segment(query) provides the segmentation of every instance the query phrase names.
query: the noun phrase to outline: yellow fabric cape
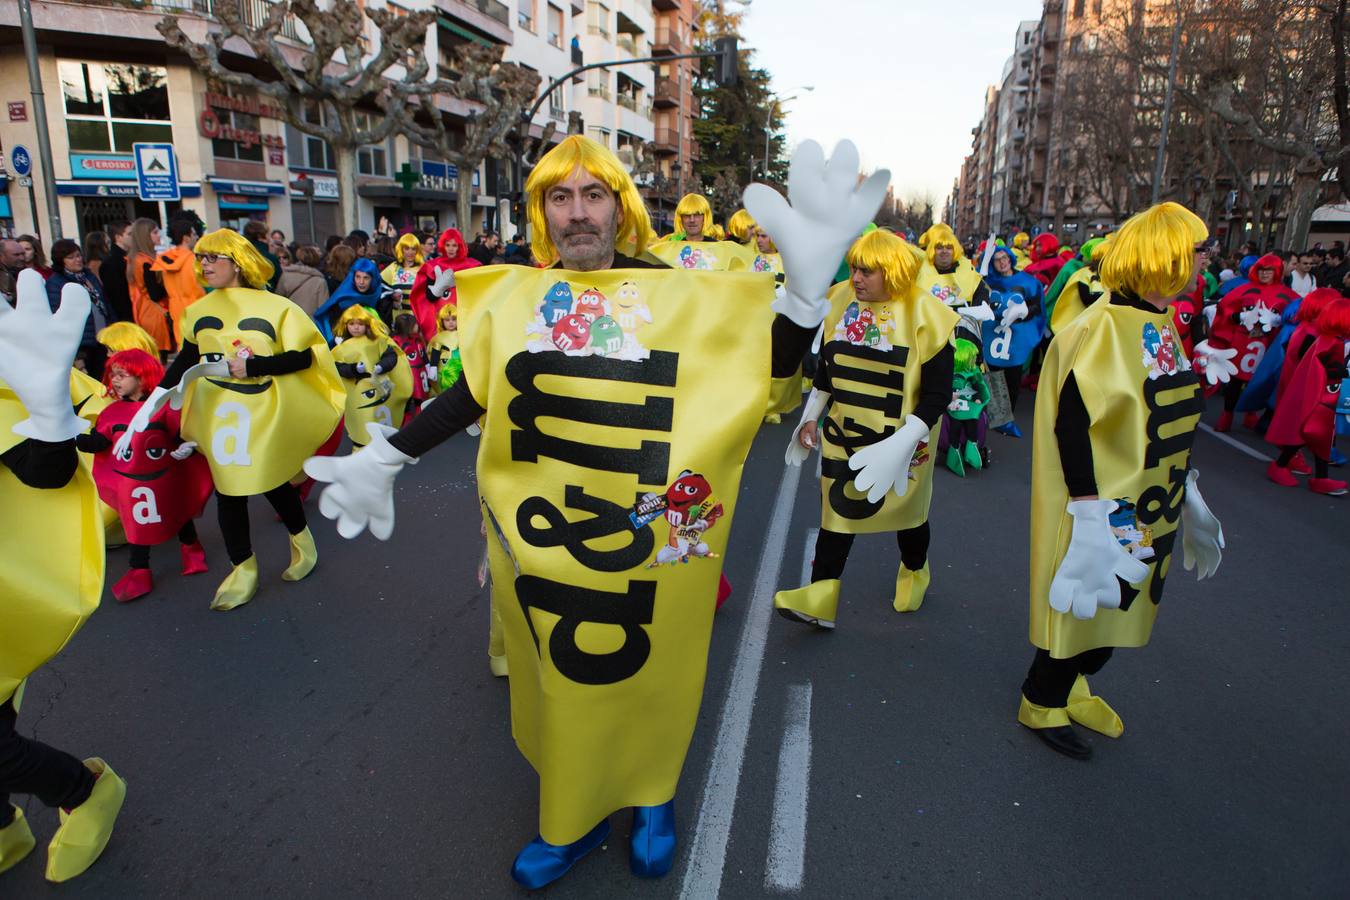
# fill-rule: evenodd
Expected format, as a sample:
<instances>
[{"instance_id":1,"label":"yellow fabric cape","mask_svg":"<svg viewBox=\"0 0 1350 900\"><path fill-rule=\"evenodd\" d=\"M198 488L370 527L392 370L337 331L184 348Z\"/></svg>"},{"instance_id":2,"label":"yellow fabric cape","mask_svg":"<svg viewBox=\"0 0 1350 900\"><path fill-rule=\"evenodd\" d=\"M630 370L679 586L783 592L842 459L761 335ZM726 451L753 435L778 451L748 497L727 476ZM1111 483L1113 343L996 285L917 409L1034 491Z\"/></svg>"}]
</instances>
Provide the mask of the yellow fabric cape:
<instances>
[{"instance_id":1,"label":"yellow fabric cape","mask_svg":"<svg viewBox=\"0 0 1350 900\"><path fill-rule=\"evenodd\" d=\"M203 359L237 356L241 352L268 357L285 351L311 349L313 363L302 371L274 377L243 378L200 378L188 386L182 419L183 438L196 442L209 463L216 488L225 495L248 496L262 493L290 480L299 472L304 461L330 437L340 418L346 396L327 344L309 316L299 307L283 297L260 290L235 288L212 291L184 311L184 337L196 343Z\"/></svg>"},{"instance_id":2,"label":"yellow fabric cape","mask_svg":"<svg viewBox=\"0 0 1350 900\"><path fill-rule=\"evenodd\" d=\"M1056 301L1050 323L1052 333L1056 334L1065 328L1089 307L1083 302L1082 291L1087 290L1100 295L1093 305L1109 301L1109 296L1095 272L1089 266L1083 266L1077 270L1066 280Z\"/></svg>"},{"instance_id":3,"label":"yellow fabric cape","mask_svg":"<svg viewBox=\"0 0 1350 900\"><path fill-rule=\"evenodd\" d=\"M1099 647L1135 647L1147 644L1171 559L1181 509L1191 444L1202 407L1198 382L1175 331L1170 312L1153 313L1100 300L1054 337L1046 354L1037 395L1033 440L1030 641L1060 659ZM1121 609L1099 609L1091 620L1082 620L1049 609L1049 586L1069 544L1073 522L1065 510L1069 497L1054 430L1062 387L1072 371L1090 419L1089 433L1099 497L1124 504L1111 521L1136 556L1149 564L1150 574L1143 583L1124 587ZM1171 345L1171 355L1149 351L1165 341Z\"/></svg>"},{"instance_id":4,"label":"yellow fabric cape","mask_svg":"<svg viewBox=\"0 0 1350 900\"><path fill-rule=\"evenodd\" d=\"M709 241L693 242L668 240L649 246L647 252L676 269L707 271L742 271L752 268L755 253L748 248L734 241Z\"/></svg>"},{"instance_id":5,"label":"yellow fabric cape","mask_svg":"<svg viewBox=\"0 0 1350 900\"><path fill-rule=\"evenodd\" d=\"M496 605L502 616L510 676L512 728L516 743L540 776L540 834L552 844L570 844L618 808L663 804L673 797L699 708L721 562L737 501L742 465L765 408L769 380L773 279L765 275L634 269L581 273L507 266L476 269L458 274L461 354L469 391L487 411L477 466ZM578 308L597 316L584 329Z\"/></svg>"},{"instance_id":6,"label":"yellow fabric cape","mask_svg":"<svg viewBox=\"0 0 1350 900\"><path fill-rule=\"evenodd\" d=\"M917 286L905 299L863 303L856 300L851 282L834 285L828 296L831 306L825 320L821 358L829 374L831 401L822 430L822 528L837 532L860 534L912 528L927 520L931 498L935 443L940 422L933 427L926 446L921 444L910 467L910 483L903 498L890 491L875 505L853 487L848 460L855 451L893 434L917 405L922 382L921 367L950 340L959 316Z\"/></svg>"},{"instance_id":7,"label":"yellow fabric cape","mask_svg":"<svg viewBox=\"0 0 1350 900\"><path fill-rule=\"evenodd\" d=\"M945 305L958 307L971 303L975 293L983 279L967 258L961 258L956 264L954 271L950 273L939 273L932 265L925 261L922 266L917 281L922 292L929 294Z\"/></svg>"},{"instance_id":8,"label":"yellow fabric cape","mask_svg":"<svg viewBox=\"0 0 1350 900\"><path fill-rule=\"evenodd\" d=\"M344 427L349 437L356 445L363 446L370 441L367 424L376 423L396 428L401 427L413 386L411 368L404 353L398 349L396 367L390 372L379 375L366 375L356 380L342 379L346 395ZM362 337L343 340L332 349L334 361L345 363L364 362L368 373L373 371L381 356L392 343L389 337L376 338Z\"/></svg>"},{"instance_id":9,"label":"yellow fabric cape","mask_svg":"<svg viewBox=\"0 0 1350 900\"><path fill-rule=\"evenodd\" d=\"M0 704L10 699L31 673L59 652L99 605L105 568L104 535L97 493L87 464L81 464L68 484L58 489L34 489L23 484L6 466L0 465L0 507L11 525L0 545L0 687ZM0 453L7 452L24 440L11 429L28 415L17 396L5 382L0 381ZM81 404L91 379L78 373L72 376L72 403Z\"/></svg>"}]
</instances>

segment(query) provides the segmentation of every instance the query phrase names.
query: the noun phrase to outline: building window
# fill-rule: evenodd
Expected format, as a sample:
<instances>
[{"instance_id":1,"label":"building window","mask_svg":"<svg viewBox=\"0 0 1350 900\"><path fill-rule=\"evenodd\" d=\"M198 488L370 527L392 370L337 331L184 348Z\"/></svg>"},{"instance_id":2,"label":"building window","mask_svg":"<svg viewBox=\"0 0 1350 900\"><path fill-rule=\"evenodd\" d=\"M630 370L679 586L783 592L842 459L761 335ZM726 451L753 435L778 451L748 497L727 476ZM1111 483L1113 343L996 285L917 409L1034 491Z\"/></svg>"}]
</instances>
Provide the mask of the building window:
<instances>
[{"instance_id":1,"label":"building window","mask_svg":"<svg viewBox=\"0 0 1350 900\"><path fill-rule=\"evenodd\" d=\"M610 37L609 25L610 15L610 10L608 6L595 0L590 0L587 5L587 17L588 33L598 35L606 39Z\"/></svg>"},{"instance_id":2,"label":"building window","mask_svg":"<svg viewBox=\"0 0 1350 900\"><path fill-rule=\"evenodd\" d=\"M1086 4L1085 0L1074 0L1073 13L1073 18L1081 18L1084 13Z\"/></svg>"},{"instance_id":3,"label":"building window","mask_svg":"<svg viewBox=\"0 0 1350 900\"><path fill-rule=\"evenodd\" d=\"M212 140L213 156L217 158L232 159L259 162L263 161L263 150L261 144L246 146L242 143L218 138ZM238 130L247 130L260 133L260 121L257 116L232 110L212 109L222 126L232 126Z\"/></svg>"},{"instance_id":4,"label":"building window","mask_svg":"<svg viewBox=\"0 0 1350 900\"><path fill-rule=\"evenodd\" d=\"M123 64L88 63L59 60L58 69L62 84L69 144L72 151L131 152L135 142L172 142L167 85L167 73L164 67Z\"/></svg>"},{"instance_id":5,"label":"building window","mask_svg":"<svg viewBox=\"0 0 1350 900\"><path fill-rule=\"evenodd\" d=\"M562 10L550 3L547 9L547 39L550 44L559 48L563 48L563 40L564 20Z\"/></svg>"},{"instance_id":6,"label":"building window","mask_svg":"<svg viewBox=\"0 0 1350 900\"><path fill-rule=\"evenodd\" d=\"M589 129L592 133L593 139L608 149L611 145L610 140L611 136L611 132L603 128L593 126Z\"/></svg>"},{"instance_id":7,"label":"building window","mask_svg":"<svg viewBox=\"0 0 1350 900\"><path fill-rule=\"evenodd\" d=\"M378 144L361 146L357 151L357 169L359 174L371 176L388 177L389 173L388 161L389 157L388 147ZM367 113L358 113L355 117L355 123L358 130L365 130L371 127L371 116Z\"/></svg>"},{"instance_id":8,"label":"building window","mask_svg":"<svg viewBox=\"0 0 1350 900\"><path fill-rule=\"evenodd\" d=\"M301 168L329 171L335 171L335 158L332 149L323 139L304 134L288 125L287 130L288 153L290 165ZM322 106L308 102L303 109L304 120L311 124L322 125L324 121Z\"/></svg>"},{"instance_id":9,"label":"building window","mask_svg":"<svg viewBox=\"0 0 1350 900\"><path fill-rule=\"evenodd\" d=\"M518 0L518 23L520 27L532 33L536 30L535 27L534 0Z\"/></svg>"},{"instance_id":10,"label":"building window","mask_svg":"<svg viewBox=\"0 0 1350 900\"><path fill-rule=\"evenodd\" d=\"M610 99L609 74L601 70L591 70L588 74L588 95L602 98L606 100Z\"/></svg>"},{"instance_id":11,"label":"building window","mask_svg":"<svg viewBox=\"0 0 1350 900\"><path fill-rule=\"evenodd\" d=\"M558 122L566 122L566 113L564 101L564 88L560 85L550 94L549 103L549 116Z\"/></svg>"}]
</instances>

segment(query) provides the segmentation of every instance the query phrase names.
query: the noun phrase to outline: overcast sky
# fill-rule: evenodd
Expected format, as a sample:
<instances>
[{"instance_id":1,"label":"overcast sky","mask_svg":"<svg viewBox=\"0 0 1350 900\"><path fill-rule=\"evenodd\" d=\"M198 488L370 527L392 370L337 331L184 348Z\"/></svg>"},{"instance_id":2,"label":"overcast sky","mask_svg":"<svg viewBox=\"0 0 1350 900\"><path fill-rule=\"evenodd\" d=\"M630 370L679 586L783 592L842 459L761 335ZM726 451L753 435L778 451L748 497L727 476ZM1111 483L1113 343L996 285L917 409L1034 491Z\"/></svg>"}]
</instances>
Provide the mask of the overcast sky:
<instances>
[{"instance_id":1,"label":"overcast sky","mask_svg":"<svg viewBox=\"0 0 1350 900\"><path fill-rule=\"evenodd\" d=\"M971 146L971 129L980 121L986 88L1000 79L1003 64L1013 49L1017 22L1040 17L1041 0L772 0L754 0L744 28L746 44L755 50L754 64L769 71L777 94L798 97L786 104L789 145L810 137L830 148L838 139L850 138L858 145L867 168L889 167L898 197L929 190L938 204L946 197ZM812 93L799 89L803 85L814 85Z\"/></svg>"}]
</instances>

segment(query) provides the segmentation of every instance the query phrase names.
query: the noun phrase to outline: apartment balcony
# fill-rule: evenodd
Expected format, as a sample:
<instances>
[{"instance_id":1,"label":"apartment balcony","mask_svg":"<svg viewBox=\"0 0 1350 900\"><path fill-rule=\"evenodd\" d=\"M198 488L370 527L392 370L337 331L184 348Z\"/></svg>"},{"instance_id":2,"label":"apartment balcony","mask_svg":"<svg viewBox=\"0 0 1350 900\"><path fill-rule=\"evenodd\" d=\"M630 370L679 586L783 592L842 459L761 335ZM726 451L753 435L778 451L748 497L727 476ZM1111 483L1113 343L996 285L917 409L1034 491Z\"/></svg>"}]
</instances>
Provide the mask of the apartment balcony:
<instances>
[{"instance_id":1,"label":"apartment balcony","mask_svg":"<svg viewBox=\"0 0 1350 900\"><path fill-rule=\"evenodd\" d=\"M652 43L652 52L653 56L683 55L690 52L688 44L684 41L676 30L667 26L656 28L655 37Z\"/></svg>"},{"instance_id":2,"label":"apartment balcony","mask_svg":"<svg viewBox=\"0 0 1350 900\"><path fill-rule=\"evenodd\" d=\"M615 42L617 47L634 57L642 56L640 38L632 34L620 32L616 35Z\"/></svg>"},{"instance_id":3,"label":"apartment balcony","mask_svg":"<svg viewBox=\"0 0 1350 900\"><path fill-rule=\"evenodd\" d=\"M587 90L588 97L597 98L607 102L611 101L612 97L612 93L608 87L603 87L589 86Z\"/></svg>"},{"instance_id":4,"label":"apartment balcony","mask_svg":"<svg viewBox=\"0 0 1350 900\"><path fill-rule=\"evenodd\" d=\"M679 135L677 130L672 128L657 128L654 133L653 144L655 150L658 155L670 155L679 153Z\"/></svg>"},{"instance_id":5,"label":"apartment balcony","mask_svg":"<svg viewBox=\"0 0 1350 900\"><path fill-rule=\"evenodd\" d=\"M656 78L653 94L655 107L660 108L676 107L680 105L679 87L673 78L661 76Z\"/></svg>"},{"instance_id":6,"label":"apartment balcony","mask_svg":"<svg viewBox=\"0 0 1350 900\"><path fill-rule=\"evenodd\" d=\"M435 0L435 9L457 25L462 25L492 41L503 44L512 44L514 39L510 26L510 9L500 0Z\"/></svg>"},{"instance_id":7,"label":"apartment balcony","mask_svg":"<svg viewBox=\"0 0 1350 900\"><path fill-rule=\"evenodd\" d=\"M652 0L652 7L654 11L663 12L680 11L680 0Z\"/></svg>"}]
</instances>

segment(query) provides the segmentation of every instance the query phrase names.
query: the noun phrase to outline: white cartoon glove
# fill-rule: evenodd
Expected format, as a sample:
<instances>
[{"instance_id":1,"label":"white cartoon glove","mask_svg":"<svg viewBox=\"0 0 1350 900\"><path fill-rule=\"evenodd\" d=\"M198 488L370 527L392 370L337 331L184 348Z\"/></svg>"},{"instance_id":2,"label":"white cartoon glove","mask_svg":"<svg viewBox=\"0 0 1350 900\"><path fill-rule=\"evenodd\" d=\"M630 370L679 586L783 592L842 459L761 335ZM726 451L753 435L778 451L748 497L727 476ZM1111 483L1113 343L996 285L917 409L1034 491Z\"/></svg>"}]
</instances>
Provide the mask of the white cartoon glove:
<instances>
[{"instance_id":1,"label":"white cartoon glove","mask_svg":"<svg viewBox=\"0 0 1350 900\"><path fill-rule=\"evenodd\" d=\"M1012 323L1026 319L1029 313L1029 308L1025 301L1019 300L1008 302L1004 307L1001 319L1000 328L1007 329Z\"/></svg>"},{"instance_id":2,"label":"white cartoon glove","mask_svg":"<svg viewBox=\"0 0 1350 900\"><path fill-rule=\"evenodd\" d=\"M830 393L813 388L805 404L800 422L793 433L788 447L785 453L785 461L788 465L799 466L810 456L810 450L801 444L800 437L804 426L809 422L815 422L826 407L830 398Z\"/></svg>"},{"instance_id":3,"label":"white cartoon glove","mask_svg":"<svg viewBox=\"0 0 1350 900\"><path fill-rule=\"evenodd\" d=\"M1181 518L1184 569L1190 571L1198 566L1197 580L1202 580L1216 573L1222 558L1222 551L1226 546L1221 524L1210 510L1197 486L1198 470L1190 469L1187 475Z\"/></svg>"},{"instance_id":4,"label":"white cartoon glove","mask_svg":"<svg viewBox=\"0 0 1350 900\"><path fill-rule=\"evenodd\" d=\"M19 272L16 288L16 307L0 300L0 376L18 397L30 417L13 425L13 432L23 437L54 443L70 440L88 429L89 423L75 415L70 390L71 368L90 313L91 303L88 291L80 285L68 284L63 288L60 305L55 312L51 311L42 276L30 268Z\"/></svg>"},{"instance_id":5,"label":"white cartoon glove","mask_svg":"<svg viewBox=\"0 0 1350 900\"><path fill-rule=\"evenodd\" d=\"M912 414L907 416L901 428L886 438L857 451L848 460L849 468L857 473L853 481L855 490L865 492L870 503L879 503L889 490L894 490L897 495L903 497L908 489L910 463L919 444L929 436L930 428L920 419Z\"/></svg>"},{"instance_id":6,"label":"white cartoon glove","mask_svg":"<svg viewBox=\"0 0 1350 900\"><path fill-rule=\"evenodd\" d=\"M156 414L166 405L176 410L182 408L185 398L186 388L194 381L203 376L229 377L229 366L225 359L209 362L200 362L192 366L185 371L178 385L171 388L156 387L142 404L129 423L126 430L113 446L114 453L120 455L127 451L134 435L144 431Z\"/></svg>"},{"instance_id":7,"label":"white cartoon glove","mask_svg":"<svg viewBox=\"0 0 1350 900\"><path fill-rule=\"evenodd\" d=\"M988 321L994 321L995 315L991 306L986 301L979 304L956 307L956 311L964 317L968 318L977 323Z\"/></svg>"},{"instance_id":8,"label":"white cartoon glove","mask_svg":"<svg viewBox=\"0 0 1350 900\"><path fill-rule=\"evenodd\" d=\"M816 328L829 310L825 296L848 249L878 211L890 179L889 170L879 170L860 183L858 150L849 140L840 141L827 163L820 144L808 140L799 145L791 159L787 199L765 184L752 184L744 191L743 204L760 226L773 236L782 256L786 280L786 294L772 305L774 309L804 328Z\"/></svg>"},{"instance_id":9,"label":"white cartoon glove","mask_svg":"<svg viewBox=\"0 0 1350 900\"><path fill-rule=\"evenodd\" d=\"M1282 325L1282 314L1267 307L1263 304L1259 304L1257 308L1258 320L1264 332L1270 332Z\"/></svg>"},{"instance_id":10,"label":"white cartoon glove","mask_svg":"<svg viewBox=\"0 0 1350 900\"><path fill-rule=\"evenodd\" d=\"M1243 328L1249 332L1253 331L1260 320L1260 315L1259 306L1241 311L1239 314L1239 323Z\"/></svg>"},{"instance_id":11,"label":"white cartoon glove","mask_svg":"<svg viewBox=\"0 0 1350 900\"><path fill-rule=\"evenodd\" d=\"M1131 584L1142 582L1148 576L1148 565L1132 557L1112 532L1108 516L1118 505L1112 500L1078 500L1067 503L1067 512L1074 519L1069 547L1052 580L1049 592L1050 607L1061 614L1071 612L1078 619L1091 619L1099 608L1119 609L1121 598L1117 576Z\"/></svg>"},{"instance_id":12,"label":"white cartoon glove","mask_svg":"<svg viewBox=\"0 0 1350 900\"><path fill-rule=\"evenodd\" d=\"M438 299L444 298L455 285L455 273L453 269L445 267L438 272L433 282L428 288L431 294Z\"/></svg>"},{"instance_id":13,"label":"white cartoon glove","mask_svg":"<svg viewBox=\"0 0 1350 900\"><path fill-rule=\"evenodd\" d=\"M1220 349L1212 347L1208 341L1202 341L1195 345L1193 355L1195 364L1202 369L1209 384L1227 383L1237 372L1237 367L1231 360L1238 354L1235 348Z\"/></svg>"},{"instance_id":14,"label":"white cartoon glove","mask_svg":"<svg viewBox=\"0 0 1350 900\"><path fill-rule=\"evenodd\" d=\"M192 455L198 446L196 442L188 441L181 444L174 450L170 452L171 457L179 461L185 460Z\"/></svg>"},{"instance_id":15,"label":"white cartoon glove","mask_svg":"<svg viewBox=\"0 0 1350 900\"><path fill-rule=\"evenodd\" d=\"M372 536L385 541L391 536L394 526L393 486L396 477L405 465L414 464L418 461L397 450L386 439L398 430L375 423L366 423L370 442L358 452L344 457L322 456L310 457L304 464L304 472L315 480L330 483L320 496L319 511L327 518L336 520L338 533L345 538L354 538L369 526Z\"/></svg>"}]
</instances>

